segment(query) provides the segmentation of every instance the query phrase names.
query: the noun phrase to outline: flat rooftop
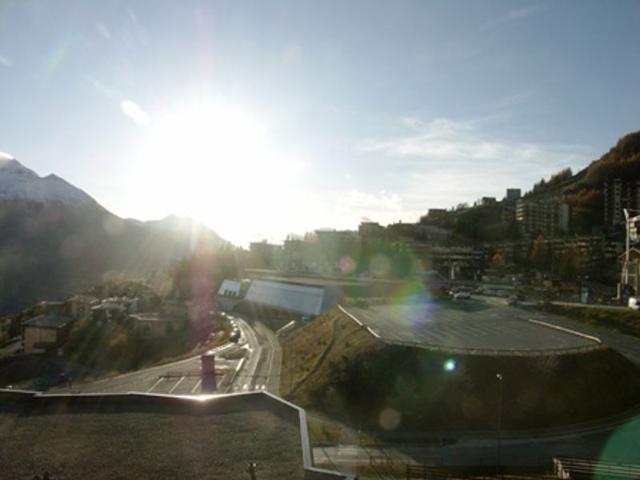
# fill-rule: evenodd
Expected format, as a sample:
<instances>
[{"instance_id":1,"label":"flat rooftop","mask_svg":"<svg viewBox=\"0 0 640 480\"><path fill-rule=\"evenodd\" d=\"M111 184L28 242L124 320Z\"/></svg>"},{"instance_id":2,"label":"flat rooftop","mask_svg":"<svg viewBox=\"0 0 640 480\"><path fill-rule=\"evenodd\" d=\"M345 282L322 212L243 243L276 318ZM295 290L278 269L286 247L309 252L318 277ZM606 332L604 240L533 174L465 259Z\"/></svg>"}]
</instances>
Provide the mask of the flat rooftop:
<instances>
[{"instance_id":1,"label":"flat rooftop","mask_svg":"<svg viewBox=\"0 0 640 480\"><path fill-rule=\"evenodd\" d=\"M257 464L256 472L259 479L304 479L305 472L299 410L272 396L265 394L228 395L206 400L144 395L36 395L12 398L12 394L0 391L0 424L2 476L8 478L32 478L47 471L56 478L79 479L153 478L158 479L248 479L247 467L250 462Z\"/></svg>"},{"instance_id":2,"label":"flat rooftop","mask_svg":"<svg viewBox=\"0 0 640 480\"><path fill-rule=\"evenodd\" d=\"M521 309L497 305L490 305L473 300L457 302L439 302L414 304L373 306L365 309L349 307L345 310L368 327L375 334L388 343L394 343L454 353L469 354L526 355L546 355L554 353L568 353L592 350L601 347L597 342L576 334L566 332L529 322L527 312Z\"/></svg>"},{"instance_id":3,"label":"flat rooftop","mask_svg":"<svg viewBox=\"0 0 640 480\"><path fill-rule=\"evenodd\" d=\"M47 314L42 314L27 320L22 323L23 326L30 326L34 327L55 329L63 327L72 321L70 318L59 315L55 313L49 313Z\"/></svg>"}]
</instances>

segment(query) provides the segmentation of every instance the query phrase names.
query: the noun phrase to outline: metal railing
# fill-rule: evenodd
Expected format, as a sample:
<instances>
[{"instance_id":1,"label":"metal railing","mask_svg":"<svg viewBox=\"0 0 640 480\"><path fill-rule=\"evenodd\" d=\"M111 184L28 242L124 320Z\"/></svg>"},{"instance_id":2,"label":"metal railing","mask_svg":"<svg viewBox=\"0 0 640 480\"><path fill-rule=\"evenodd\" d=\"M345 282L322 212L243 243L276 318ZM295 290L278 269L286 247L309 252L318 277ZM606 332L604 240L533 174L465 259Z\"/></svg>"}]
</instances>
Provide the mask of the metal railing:
<instances>
[{"instance_id":1,"label":"metal railing","mask_svg":"<svg viewBox=\"0 0 640 480\"><path fill-rule=\"evenodd\" d=\"M603 478L632 479L640 479L640 465L629 464L625 463L604 462L593 459L559 457L553 459L554 473L557 479Z\"/></svg>"}]
</instances>

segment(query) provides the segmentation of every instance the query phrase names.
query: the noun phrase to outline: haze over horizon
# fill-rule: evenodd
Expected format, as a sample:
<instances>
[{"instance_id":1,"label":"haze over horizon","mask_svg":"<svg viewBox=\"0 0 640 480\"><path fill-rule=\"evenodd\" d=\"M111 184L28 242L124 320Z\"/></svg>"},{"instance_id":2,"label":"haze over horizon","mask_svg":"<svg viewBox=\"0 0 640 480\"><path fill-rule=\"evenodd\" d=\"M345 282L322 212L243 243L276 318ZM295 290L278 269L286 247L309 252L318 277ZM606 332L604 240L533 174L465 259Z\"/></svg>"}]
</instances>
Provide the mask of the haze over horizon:
<instances>
[{"instance_id":1,"label":"haze over horizon","mask_svg":"<svg viewBox=\"0 0 640 480\"><path fill-rule=\"evenodd\" d=\"M533 183L568 166L577 171L607 151L623 134L640 129L640 2L630 0L615 2L490 1L484 2L292 2L118 1L109 3L74 0L61 4L36 0L0 1L0 148L43 177L52 172L85 191L118 216L150 220L173 214L190 216L207 224L224 238L241 246L260 239L281 240L290 232L302 233L318 228L356 228L363 216L379 222L414 221L429 208L448 207L486 195L502 197L507 187L530 188Z\"/></svg>"}]
</instances>

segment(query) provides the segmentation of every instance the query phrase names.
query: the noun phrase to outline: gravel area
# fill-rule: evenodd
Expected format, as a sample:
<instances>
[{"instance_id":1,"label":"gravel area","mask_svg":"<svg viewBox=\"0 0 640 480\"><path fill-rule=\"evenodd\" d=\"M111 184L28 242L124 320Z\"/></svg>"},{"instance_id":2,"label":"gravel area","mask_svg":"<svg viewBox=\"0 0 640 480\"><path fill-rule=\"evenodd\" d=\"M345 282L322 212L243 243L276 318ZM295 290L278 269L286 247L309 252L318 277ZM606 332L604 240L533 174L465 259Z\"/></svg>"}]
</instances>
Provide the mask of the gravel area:
<instances>
[{"instance_id":1,"label":"gravel area","mask_svg":"<svg viewBox=\"0 0 640 480\"><path fill-rule=\"evenodd\" d=\"M247 411L232 413L193 415L150 412L133 412L113 411L77 413L48 413L4 411L0 407L0 461L2 478L30 479L47 471L57 479L113 479L136 478L171 479L249 479L246 469L249 462L256 462L257 479L304 479L299 426L267 411Z\"/></svg>"}]
</instances>

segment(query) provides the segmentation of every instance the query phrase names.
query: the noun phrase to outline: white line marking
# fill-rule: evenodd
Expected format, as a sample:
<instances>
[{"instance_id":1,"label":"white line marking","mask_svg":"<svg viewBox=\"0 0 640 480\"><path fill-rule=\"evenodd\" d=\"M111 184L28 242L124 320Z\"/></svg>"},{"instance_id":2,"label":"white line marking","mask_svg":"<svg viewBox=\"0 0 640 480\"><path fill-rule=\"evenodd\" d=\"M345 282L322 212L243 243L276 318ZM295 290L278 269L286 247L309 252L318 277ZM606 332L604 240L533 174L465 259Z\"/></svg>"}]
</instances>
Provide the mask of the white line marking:
<instances>
[{"instance_id":1,"label":"white line marking","mask_svg":"<svg viewBox=\"0 0 640 480\"><path fill-rule=\"evenodd\" d=\"M202 379L199 379L195 386L194 387L191 391L191 393L195 393L199 387L200 387L202 383Z\"/></svg>"},{"instance_id":2,"label":"white line marking","mask_svg":"<svg viewBox=\"0 0 640 480\"><path fill-rule=\"evenodd\" d=\"M154 390L163 380L163 378L161 377L149 388L147 392L150 392Z\"/></svg>"},{"instance_id":3,"label":"white line marking","mask_svg":"<svg viewBox=\"0 0 640 480\"><path fill-rule=\"evenodd\" d=\"M182 382L187 377L183 376L182 376L169 391L168 393L171 394Z\"/></svg>"},{"instance_id":4,"label":"white line marking","mask_svg":"<svg viewBox=\"0 0 640 480\"><path fill-rule=\"evenodd\" d=\"M599 344L603 343L600 338L590 335L574 330L569 329L558 325L542 321L541 320L529 319L529 322L560 331L573 335L578 336L590 340Z\"/></svg>"},{"instance_id":5,"label":"white line marking","mask_svg":"<svg viewBox=\"0 0 640 480\"><path fill-rule=\"evenodd\" d=\"M122 374L115 377L98 380L91 383L96 384L110 382L115 379L120 379L141 374L142 373L149 373L158 370L166 370L169 366L174 367L187 363L197 361L199 362L201 355L196 355L196 356L170 363L147 368L147 369ZM229 349L238 346L234 343L228 343L216 348L209 350L214 353L220 353Z\"/></svg>"}]
</instances>

